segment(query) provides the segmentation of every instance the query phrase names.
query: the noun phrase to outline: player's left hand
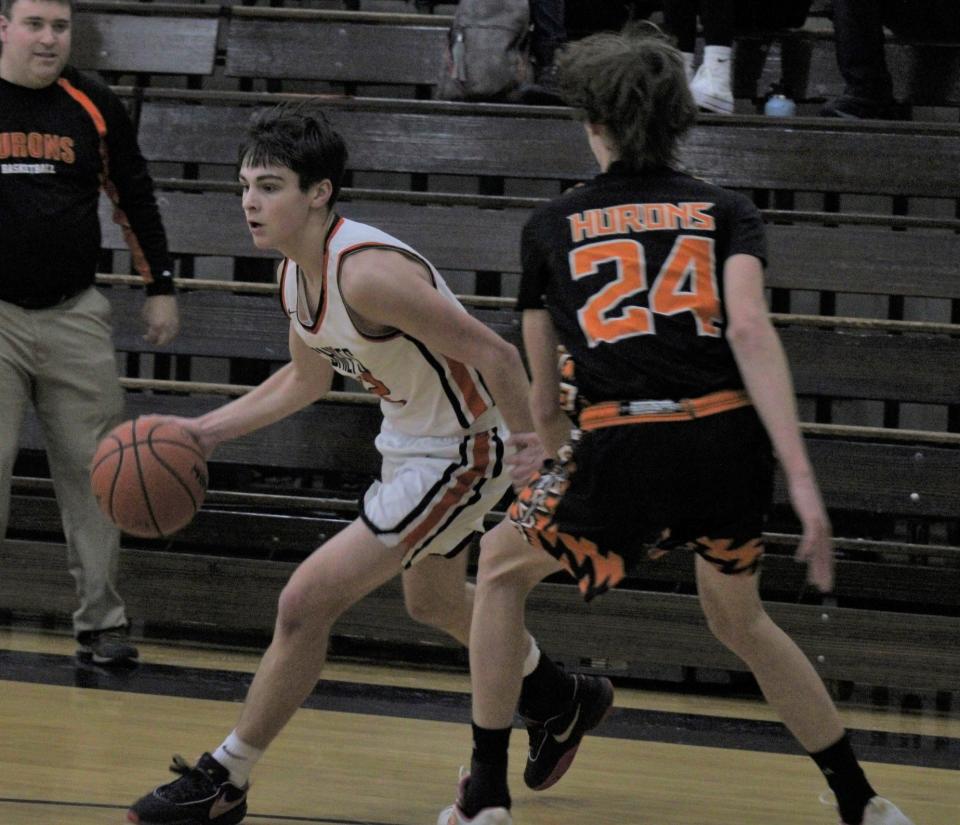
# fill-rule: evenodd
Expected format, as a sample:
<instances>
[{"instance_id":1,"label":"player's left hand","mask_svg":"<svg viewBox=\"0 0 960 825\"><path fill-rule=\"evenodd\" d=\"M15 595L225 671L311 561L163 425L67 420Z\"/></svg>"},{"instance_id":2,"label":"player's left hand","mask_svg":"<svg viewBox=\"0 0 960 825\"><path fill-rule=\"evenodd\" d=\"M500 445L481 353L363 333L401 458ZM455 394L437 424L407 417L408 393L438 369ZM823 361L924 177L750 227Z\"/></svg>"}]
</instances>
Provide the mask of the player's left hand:
<instances>
[{"instance_id":1,"label":"player's left hand","mask_svg":"<svg viewBox=\"0 0 960 825\"><path fill-rule=\"evenodd\" d=\"M144 338L148 343L158 346L163 346L171 342L176 336L179 330L179 315L175 295L154 295L146 297L144 302L142 316L147 328Z\"/></svg>"},{"instance_id":2,"label":"player's left hand","mask_svg":"<svg viewBox=\"0 0 960 825\"><path fill-rule=\"evenodd\" d=\"M831 525L818 488L811 475L787 481L792 505L802 524L802 534L800 543L795 554L796 560L807 563L807 580L822 593L832 592L834 584L834 557Z\"/></svg>"},{"instance_id":3,"label":"player's left hand","mask_svg":"<svg viewBox=\"0 0 960 825\"><path fill-rule=\"evenodd\" d=\"M510 470L511 480L515 491L522 489L530 479L541 467L546 458L546 453L538 435L534 432L512 434L507 441L508 452L505 461Z\"/></svg>"}]
</instances>

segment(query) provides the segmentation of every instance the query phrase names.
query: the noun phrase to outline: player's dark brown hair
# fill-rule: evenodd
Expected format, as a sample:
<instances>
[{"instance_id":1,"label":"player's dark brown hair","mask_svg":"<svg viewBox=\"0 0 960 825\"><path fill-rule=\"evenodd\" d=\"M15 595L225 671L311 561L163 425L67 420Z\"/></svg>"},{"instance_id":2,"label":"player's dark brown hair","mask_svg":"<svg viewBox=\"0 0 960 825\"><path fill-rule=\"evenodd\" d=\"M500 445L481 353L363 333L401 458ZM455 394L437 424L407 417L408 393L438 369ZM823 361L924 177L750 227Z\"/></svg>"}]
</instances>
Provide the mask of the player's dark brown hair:
<instances>
[{"instance_id":1,"label":"player's dark brown hair","mask_svg":"<svg viewBox=\"0 0 960 825\"><path fill-rule=\"evenodd\" d=\"M576 109L579 119L606 127L619 152L621 161L636 170L652 167L671 166L676 163L679 140L695 122L697 109L688 87L681 55L654 26L640 24L628 27L621 32L596 34L567 45L557 59L560 92L567 103Z\"/></svg>"},{"instance_id":2,"label":"player's dark brown hair","mask_svg":"<svg viewBox=\"0 0 960 825\"><path fill-rule=\"evenodd\" d=\"M239 165L279 165L290 169L298 175L300 189L305 192L313 184L326 179L330 180L333 191L328 203L332 207L341 188L348 152L342 136L334 130L323 110L322 101L313 98L301 101L286 101L274 107L254 114L247 128L245 139L239 150Z\"/></svg>"}]
</instances>

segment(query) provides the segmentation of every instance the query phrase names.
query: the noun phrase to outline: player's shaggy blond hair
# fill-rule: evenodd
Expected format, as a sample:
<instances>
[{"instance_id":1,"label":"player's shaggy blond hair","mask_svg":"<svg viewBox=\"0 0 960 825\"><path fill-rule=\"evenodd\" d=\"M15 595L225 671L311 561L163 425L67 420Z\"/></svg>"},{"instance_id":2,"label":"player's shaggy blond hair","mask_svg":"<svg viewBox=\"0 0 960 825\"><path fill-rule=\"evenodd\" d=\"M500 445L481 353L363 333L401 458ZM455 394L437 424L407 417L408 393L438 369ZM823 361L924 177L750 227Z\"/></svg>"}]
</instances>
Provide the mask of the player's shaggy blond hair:
<instances>
[{"instance_id":1,"label":"player's shaggy blond hair","mask_svg":"<svg viewBox=\"0 0 960 825\"><path fill-rule=\"evenodd\" d=\"M619 33L600 33L572 43L565 47L557 60L559 88L564 100L577 110L580 119L606 127L619 152L621 161L634 170L676 165L679 139L695 123L697 110L688 87L681 55L654 26L641 24L628 27Z\"/></svg>"}]
</instances>

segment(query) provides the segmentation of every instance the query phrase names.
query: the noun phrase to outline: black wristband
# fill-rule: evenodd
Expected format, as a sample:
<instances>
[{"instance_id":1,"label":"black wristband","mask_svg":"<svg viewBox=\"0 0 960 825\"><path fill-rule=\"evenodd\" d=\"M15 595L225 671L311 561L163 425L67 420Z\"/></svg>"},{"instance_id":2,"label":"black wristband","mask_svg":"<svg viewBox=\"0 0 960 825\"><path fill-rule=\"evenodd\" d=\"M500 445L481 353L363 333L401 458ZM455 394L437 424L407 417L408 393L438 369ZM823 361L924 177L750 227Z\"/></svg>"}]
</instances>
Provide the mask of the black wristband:
<instances>
[{"instance_id":1,"label":"black wristband","mask_svg":"<svg viewBox=\"0 0 960 825\"><path fill-rule=\"evenodd\" d=\"M145 292L147 296L160 295L172 295L176 293L172 272L165 270L159 276L155 276L152 282L147 283Z\"/></svg>"}]
</instances>

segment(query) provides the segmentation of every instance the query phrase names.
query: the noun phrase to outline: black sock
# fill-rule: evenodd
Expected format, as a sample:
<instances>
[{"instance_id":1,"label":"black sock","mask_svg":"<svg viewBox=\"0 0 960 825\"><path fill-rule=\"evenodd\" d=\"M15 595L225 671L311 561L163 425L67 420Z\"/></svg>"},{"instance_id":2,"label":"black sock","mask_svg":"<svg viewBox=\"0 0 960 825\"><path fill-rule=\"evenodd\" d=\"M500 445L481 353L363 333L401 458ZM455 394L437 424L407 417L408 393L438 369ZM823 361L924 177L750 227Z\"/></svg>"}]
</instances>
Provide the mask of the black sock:
<instances>
[{"instance_id":1,"label":"black sock","mask_svg":"<svg viewBox=\"0 0 960 825\"><path fill-rule=\"evenodd\" d=\"M853 752L848 734L845 733L841 739L826 749L810 755L822 772L835 795L842 822L848 825L861 825L865 806L876 793L867 780Z\"/></svg>"},{"instance_id":2,"label":"black sock","mask_svg":"<svg viewBox=\"0 0 960 825\"><path fill-rule=\"evenodd\" d=\"M556 716L568 707L573 700L575 681L573 676L565 673L541 651L538 663L534 671L523 679L518 712L525 718L541 722Z\"/></svg>"},{"instance_id":3,"label":"black sock","mask_svg":"<svg viewBox=\"0 0 960 825\"><path fill-rule=\"evenodd\" d=\"M465 816L472 818L484 808L491 807L501 807L510 808L511 804L507 781L508 748L511 728L499 729L488 729L472 724L474 745L471 761L470 777L461 802L461 809Z\"/></svg>"}]
</instances>

